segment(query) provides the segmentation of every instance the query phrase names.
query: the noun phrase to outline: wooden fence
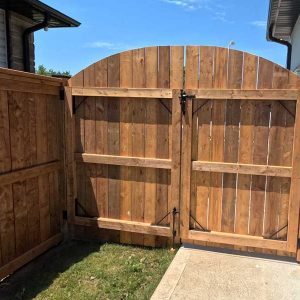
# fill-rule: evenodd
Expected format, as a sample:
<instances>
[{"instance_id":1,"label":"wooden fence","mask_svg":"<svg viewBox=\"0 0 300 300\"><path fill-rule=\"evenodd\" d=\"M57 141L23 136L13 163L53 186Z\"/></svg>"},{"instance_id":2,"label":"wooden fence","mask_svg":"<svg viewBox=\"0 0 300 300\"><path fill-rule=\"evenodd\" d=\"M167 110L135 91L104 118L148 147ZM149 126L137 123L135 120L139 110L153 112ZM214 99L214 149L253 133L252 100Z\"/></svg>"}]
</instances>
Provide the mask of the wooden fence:
<instances>
[{"instance_id":1,"label":"wooden fence","mask_svg":"<svg viewBox=\"0 0 300 300\"><path fill-rule=\"evenodd\" d=\"M60 99L60 93L62 85L61 80L27 73L4 69L0 69L0 278L3 278L59 242L62 238L61 229L61 219L64 202L63 139L63 103Z\"/></svg>"},{"instance_id":2,"label":"wooden fence","mask_svg":"<svg viewBox=\"0 0 300 300\"><path fill-rule=\"evenodd\" d=\"M284 255L300 256L298 247L300 186L299 77L271 62L250 54L216 47L181 46L165 46L130 50L104 59L88 67L72 78L62 92L62 80L15 71L0 69L0 278L4 277L60 241L62 237L62 211L67 209L67 217L72 235L81 238L94 237L117 242L150 246L165 246L172 241L183 242Z\"/></svg>"},{"instance_id":3,"label":"wooden fence","mask_svg":"<svg viewBox=\"0 0 300 300\"><path fill-rule=\"evenodd\" d=\"M237 51L214 47L189 46L185 47L153 47L123 52L95 63L72 78L67 93L69 112L67 122L69 126L68 136L72 136L68 149L69 205L75 234L90 235L92 228L111 229L115 231L96 231L104 239L144 245L164 245L168 240L160 236L171 237L175 229L176 236L186 242L295 256L297 251L299 212L297 152L298 144L297 109L299 77L275 64L253 55ZM189 95L194 95L194 99L186 98L186 114L180 111L180 91L183 87ZM173 223L172 211L176 209Z\"/></svg>"}]
</instances>

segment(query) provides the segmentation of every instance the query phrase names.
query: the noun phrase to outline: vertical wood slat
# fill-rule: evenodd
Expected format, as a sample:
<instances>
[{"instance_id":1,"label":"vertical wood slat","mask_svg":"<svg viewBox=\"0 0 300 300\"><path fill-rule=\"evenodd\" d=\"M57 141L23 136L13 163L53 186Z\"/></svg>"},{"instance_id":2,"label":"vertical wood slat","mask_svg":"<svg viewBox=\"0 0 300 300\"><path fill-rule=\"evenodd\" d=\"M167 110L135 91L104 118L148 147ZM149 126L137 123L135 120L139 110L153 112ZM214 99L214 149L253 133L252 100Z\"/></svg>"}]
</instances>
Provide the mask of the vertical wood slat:
<instances>
[{"instance_id":1,"label":"vertical wood slat","mask_svg":"<svg viewBox=\"0 0 300 300\"><path fill-rule=\"evenodd\" d=\"M108 101L107 111L108 115L107 135L108 139L108 153L112 155L119 155L120 151L120 106L118 98L113 98ZM108 215L110 218L114 218L118 219L120 215L120 166L108 166ZM108 58L108 73L107 78L108 86L113 87L120 87L120 55L116 54ZM118 232L113 232L115 233L111 233L113 241L118 242L120 238Z\"/></svg>"},{"instance_id":2,"label":"vertical wood slat","mask_svg":"<svg viewBox=\"0 0 300 300\"><path fill-rule=\"evenodd\" d=\"M212 141L211 148L211 161L224 161L224 129L226 102L223 100L217 100L213 101L212 114L212 130L211 137ZM221 230L222 197L222 184L223 174L219 173L211 173L210 194L209 223L209 229L219 231ZM214 66L215 72L214 83L213 88L226 88L227 84L227 74L228 58L227 49L216 48L215 53L215 61Z\"/></svg>"},{"instance_id":3,"label":"vertical wood slat","mask_svg":"<svg viewBox=\"0 0 300 300\"><path fill-rule=\"evenodd\" d=\"M198 140L198 160L210 161L211 157L211 124L212 104L212 100L200 103L201 108L194 108L198 109L196 117L198 118L198 126L197 130ZM193 176L197 175L197 188L196 195L197 199L196 214L196 218L203 227L208 229L208 215L210 196L210 180L211 172L198 172ZM212 88L213 86L214 61L215 47L200 47L200 63L199 65L200 69L199 88Z\"/></svg>"},{"instance_id":4,"label":"vertical wood slat","mask_svg":"<svg viewBox=\"0 0 300 300\"><path fill-rule=\"evenodd\" d=\"M145 126L144 122L145 118L145 109L144 105L139 98L131 102L133 107L132 108L132 156L143 157L145 156ZM132 170L133 174L132 189L132 220L137 221L144 222L145 188L145 170L142 168L134 167ZM138 87L145 87L145 49L138 49L133 51L133 77L132 81L133 86ZM143 245L144 241L144 236L140 234L132 234L132 240L133 244Z\"/></svg>"},{"instance_id":5,"label":"vertical wood slat","mask_svg":"<svg viewBox=\"0 0 300 300\"><path fill-rule=\"evenodd\" d=\"M240 112L240 101L226 100L226 115L225 119L226 124L225 129L224 156L224 161L234 163L238 162L239 134ZM236 188L237 174L225 174L223 176L223 186L222 209L222 232L234 233L236 200ZM241 89L243 72L243 53L235 50L230 50L228 54L228 81L227 88Z\"/></svg>"},{"instance_id":6,"label":"vertical wood slat","mask_svg":"<svg viewBox=\"0 0 300 300\"><path fill-rule=\"evenodd\" d=\"M172 105L172 126L170 126L171 130L171 150L172 148L171 157L172 163L170 189L171 188L170 194L171 200L169 210L176 208L177 212L181 213L180 212L180 190L181 154L181 134L182 126L181 109L179 101L179 94L178 90L173 92ZM183 85L183 74L184 52L184 47L175 47L171 47L170 77L170 87L175 89L180 89ZM175 241L177 243L180 241L179 236L180 238L179 214L174 216L174 228L172 218L170 218L170 226L172 231L176 232L177 237Z\"/></svg>"},{"instance_id":7,"label":"vertical wood slat","mask_svg":"<svg viewBox=\"0 0 300 300\"><path fill-rule=\"evenodd\" d=\"M149 98L146 103L145 130L145 157L156 157L157 141L155 137L157 136L157 107L159 104L156 99L150 100ZM157 195L156 187L156 183L157 169L147 168L145 171L145 196L144 217L144 221L150 223L155 224L156 201ZM158 47L150 47L145 49L145 86L148 88L157 88L158 63ZM155 246L155 236L145 235L144 238L144 246Z\"/></svg>"},{"instance_id":8,"label":"vertical wood slat","mask_svg":"<svg viewBox=\"0 0 300 300\"><path fill-rule=\"evenodd\" d=\"M252 163L253 153L254 128L255 106L255 102L249 100L242 100L241 103L240 132L239 155L239 163ZM242 234L248 234L248 228L250 217L249 210L251 202L251 187L252 175L244 174L238 174L237 191L236 212L235 223L235 233ZM257 85L258 57L245 53L244 52L243 78L242 89L255 89ZM247 247L237 247L235 249L247 251Z\"/></svg>"},{"instance_id":9,"label":"vertical wood slat","mask_svg":"<svg viewBox=\"0 0 300 300\"><path fill-rule=\"evenodd\" d=\"M169 127L170 117L168 112L161 104L157 104L157 158L170 158L169 143ZM168 189L170 179L168 170L157 169L157 194L156 217L157 222L165 216L169 210L168 203L169 205L169 187ZM158 49L159 62L158 67L158 78L157 87L162 88L170 88L170 47L164 46L159 46ZM156 241L158 246L165 246L167 242L165 238L157 237ZM167 224L169 219L167 218L161 222L162 225ZM164 102L166 106L170 107L170 103Z\"/></svg>"},{"instance_id":10,"label":"vertical wood slat","mask_svg":"<svg viewBox=\"0 0 300 300\"><path fill-rule=\"evenodd\" d=\"M268 148L269 128L270 106L269 102L261 101L262 102L256 103L255 112L254 142L253 159L254 164L268 164ZM265 200L266 176L252 176L251 199L250 215L249 234L261 236L263 233L263 224ZM258 79L257 88L272 88L273 68L273 64L260 58L259 62Z\"/></svg>"},{"instance_id":11,"label":"vertical wood slat","mask_svg":"<svg viewBox=\"0 0 300 300\"><path fill-rule=\"evenodd\" d=\"M131 105L132 101L128 98L129 99L123 99L120 102L120 155L131 156L132 152L132 109ZM132 177L132 170L130 167L122 166L120 168L121 175L120 200L120 220L131 220L132 208L131 210L132 187L131 181ZM132 51L128 51L120 54L120 87L132 87L133 63L133 58ZM120 242L122 243L131 244L131 233L127 232L120 232Z\"/></svg>"}]
</instances>

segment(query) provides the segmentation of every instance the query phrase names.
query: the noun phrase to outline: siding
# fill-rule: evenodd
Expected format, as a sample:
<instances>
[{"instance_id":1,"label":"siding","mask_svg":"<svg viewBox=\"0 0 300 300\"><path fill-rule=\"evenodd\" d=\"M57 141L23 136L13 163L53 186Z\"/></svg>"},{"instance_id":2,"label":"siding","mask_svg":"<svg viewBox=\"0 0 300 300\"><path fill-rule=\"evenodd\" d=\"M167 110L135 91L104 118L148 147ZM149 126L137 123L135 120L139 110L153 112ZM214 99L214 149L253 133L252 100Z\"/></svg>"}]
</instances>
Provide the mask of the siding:
<instances>
[{"instance_id":1,"label":"siding","mask_svg":"<svg viewBox=\"0 0 300 300\"><path fill-rule=\"evenodd\" d=\"M0 10L0 67L7 67L7 49L6 32L6 28L5 15L5 11L1 9Z\"/></svg>"},{"instance_id":2,"label":"siding","mask_svg":"<svg viewBox=\"0 0 300 300\"><path fill-rule=\"evenodd\" d=\"M300 66L300 19L299 17L295 25L291 36L292 46L293 46L292 50L291 69L293 71L298 67Z\"/></svg>"},{"instance_id":3,"label":"siding","mask_svg":"<svg viewBox=\"0 0 300 300\"><path fill-rule=\"evenodd\" d=\"M10 55L11 67L13 69L20 70L24 70L23 59L23 47L22 36L25 29L34 25L32 22L24 17L13 12L10 12L10 29L11 45L10 49L11 53ZM31 72L35 72L34 46L34 39L33 34L31 34L30 43L30 60Z\"/></svg>"}]
</instances>

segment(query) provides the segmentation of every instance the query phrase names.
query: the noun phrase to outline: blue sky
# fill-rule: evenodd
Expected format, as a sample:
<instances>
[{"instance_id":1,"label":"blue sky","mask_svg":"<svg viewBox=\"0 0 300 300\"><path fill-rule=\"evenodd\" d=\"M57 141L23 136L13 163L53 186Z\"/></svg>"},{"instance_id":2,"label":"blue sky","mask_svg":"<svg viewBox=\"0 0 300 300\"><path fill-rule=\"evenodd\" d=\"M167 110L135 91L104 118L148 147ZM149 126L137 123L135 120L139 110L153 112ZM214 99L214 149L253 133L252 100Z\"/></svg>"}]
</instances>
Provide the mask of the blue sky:
<instances>
[{"instance_id":1,"label":"blue sky","mask_svg":"<svg viewBox=\"0 0 300 300\"><path fill-rule=\"evenodd\" d=\"M47 4L74 18L82 23L79 28L51 29L47 32L41 30L35 34L36 56L36 65L43 64L48 68L63 71L67 70L74 74L90 64L108 55L128 49L153 45L213 45L227 47L230 40L234 40L236 44L233 48L249 52L267 58L284 66L286 58L286 47L266 41L266 28L269 0L226 0L101 0L42 0Z\"/></svg>"}]
</instances>

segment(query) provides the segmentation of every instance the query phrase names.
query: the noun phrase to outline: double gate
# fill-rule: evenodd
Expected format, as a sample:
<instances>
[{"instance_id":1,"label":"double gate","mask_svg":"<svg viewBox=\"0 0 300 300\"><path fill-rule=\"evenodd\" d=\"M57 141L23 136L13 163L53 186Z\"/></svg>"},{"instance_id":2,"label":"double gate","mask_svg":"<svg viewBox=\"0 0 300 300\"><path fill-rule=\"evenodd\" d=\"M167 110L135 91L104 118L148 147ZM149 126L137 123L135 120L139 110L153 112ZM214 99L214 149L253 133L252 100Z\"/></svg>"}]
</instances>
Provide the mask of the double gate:
<instances>
[{"instance_id":1,"label":"double gate","mask_svg":"<svg viewBox=\"0 0 300 300\"><path fill-rule=\"evenodd\" d=\"M189 46L185 47L152 47L128 51L104 59L92 65L72 78L66 90L66 132L68 192L68 218L74 234L90 234L92 227L101 228L100 237L122 242L151 246L164 245L173 237L189 242L257 249L277 250L279 254L296 254L298 237L300 188L299 180L300 120L297 113L299 105L298 77L277 65L258 57L238 51L214 47Z\"/></svg>"}]
</instances>

